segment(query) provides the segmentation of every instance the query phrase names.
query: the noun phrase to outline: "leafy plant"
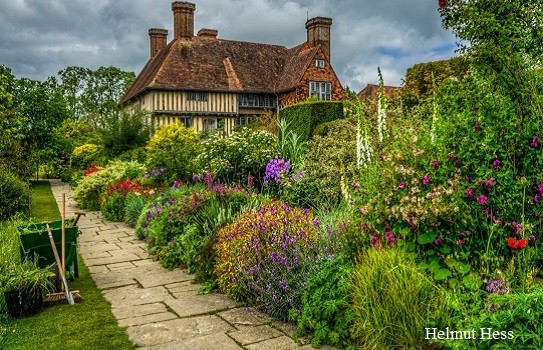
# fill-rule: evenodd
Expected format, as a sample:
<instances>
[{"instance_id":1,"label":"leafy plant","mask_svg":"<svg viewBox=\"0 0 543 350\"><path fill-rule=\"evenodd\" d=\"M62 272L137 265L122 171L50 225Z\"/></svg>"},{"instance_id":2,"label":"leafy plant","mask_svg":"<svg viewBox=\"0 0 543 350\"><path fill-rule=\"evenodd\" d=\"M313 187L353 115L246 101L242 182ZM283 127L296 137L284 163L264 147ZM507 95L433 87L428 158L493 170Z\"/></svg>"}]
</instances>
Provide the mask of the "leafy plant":
<instances>
[{"instance_id":1,"label":"leafy plant","mask_svg":"<svg viewBox=\"0 0 543 350\"><path fill-rule=\"evenodd\" d=\"M0 221L6 220L14 216L18 212L28 212L28 204L28 186L14 175L4 169L0 169Z\"/></svg>"},{"instance_id":2,"label":"leafy plant","mask_svg":"<svg viewBox=\"0 0 543 350\"><path fill-rule=\"evenodd\" d=\"M125 201L124 216L124 220L130 227L134 228L142 212L146 205L146 198L141 194L131 192L127 194Z\"/></svg>"},{"instance_id":3,"label":"leafy plant","mask_svg":"<svg viewBox=\"0 0 543 350\"><path fill-rule=\"evenodd\" d=\"M308 279L302 300L302 312L297 319L298 335L308 335L312 345L316 347L325 344L336 346L343 349L355 349L351 335L354 324L354 313L352 309L349 282L351 276L352 268L343 255L338 255L332 259L324 262L320 268Z\"/></svg>"},{"instance_id":4,"label":"leafy plant","mask_svg":"<svg viewBox=\"0 0 543 350\"><path fill-rule=\"evenodd\" d=\"M144 192L144 189L138 181L128 180L122 180L109 186L106 191L101 195L100 200L101 210L104 216L107 220L120 222L124 220L125 214L126 199L129 193L133 193L136 192L143 196Z\"/></svg>"},{"instance_id":5,"label":"leafy plant","mask_svg":"<svg viewBox=\"0 0 543 350\"><path fill-rule=\"evenodd\" d=\"M416 264L410 259L408 254L397 248L381 249L371 248L361 255L359 264L355 266L350 284L354 314L354 335L356 340L364 349L423 348L428 345L421 330L427 327L434 327L439 328L447 319L447 308L445 291L435 285L433 281L420 271Z\"/></svg>"},{"instance_id":6,"label":"leafy plant","mask_svg":"<svg viewBox=\"0 0 543 350\"><path fill-rule=\"evenodd\" d=\"M186 128L180 123L164 126L157 130L150 140L146 147L147 155L146 165L149 170L154 169L165 168L162 177L166 183L179 179L186 181L191 179L196 170L196 165L195 160L200 152L200 136L197 132L190 128Z\"/></svg>"}]
</instances>

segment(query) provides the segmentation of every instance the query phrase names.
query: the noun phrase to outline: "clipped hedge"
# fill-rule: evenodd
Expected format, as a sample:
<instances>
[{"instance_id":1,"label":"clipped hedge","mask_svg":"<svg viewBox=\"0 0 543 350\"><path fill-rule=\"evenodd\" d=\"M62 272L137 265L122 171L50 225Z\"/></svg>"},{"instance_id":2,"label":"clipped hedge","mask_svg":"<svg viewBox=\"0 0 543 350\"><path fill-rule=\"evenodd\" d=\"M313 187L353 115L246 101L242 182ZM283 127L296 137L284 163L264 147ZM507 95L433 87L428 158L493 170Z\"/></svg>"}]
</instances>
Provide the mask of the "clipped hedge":
<instances>
[{"instance_id":1,"label":"clipped hedge","mask_svg":"<svg viewBox=\"0 0 543 350\"><path fill-rule=\"evenodd\" d=\"M306 101L286 107L280 111L280 118L285 118L289 124L293 132L300 136L301 140L309 140L318 124L344 118L343 107L343 103L336 101Z\"/></svg>"}]
</instances>

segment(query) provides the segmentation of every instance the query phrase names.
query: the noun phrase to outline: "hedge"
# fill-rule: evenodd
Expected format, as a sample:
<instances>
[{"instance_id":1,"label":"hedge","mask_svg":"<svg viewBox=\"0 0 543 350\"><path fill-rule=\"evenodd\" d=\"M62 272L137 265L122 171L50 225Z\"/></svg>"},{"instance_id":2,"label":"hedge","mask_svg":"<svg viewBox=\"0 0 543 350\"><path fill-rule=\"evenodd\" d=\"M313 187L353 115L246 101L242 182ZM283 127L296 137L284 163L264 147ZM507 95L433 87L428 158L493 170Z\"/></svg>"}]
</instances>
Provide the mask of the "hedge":
<instances>
[{"instance_id":1,"label":"hedge","mask_svg":"<svg viewBox=\"0 0 543 350\"><path fill-rule=\"evenodd\" d=\"M314 130L319 124L332 121L337 119L341 119L344 117L343 108L343 103L336 101L307 101L288 106L280 111L280 118L285 118L289 124L292 131L300 136L301 140L308 140L312 135Z\"/></svg>"}]
</instances>

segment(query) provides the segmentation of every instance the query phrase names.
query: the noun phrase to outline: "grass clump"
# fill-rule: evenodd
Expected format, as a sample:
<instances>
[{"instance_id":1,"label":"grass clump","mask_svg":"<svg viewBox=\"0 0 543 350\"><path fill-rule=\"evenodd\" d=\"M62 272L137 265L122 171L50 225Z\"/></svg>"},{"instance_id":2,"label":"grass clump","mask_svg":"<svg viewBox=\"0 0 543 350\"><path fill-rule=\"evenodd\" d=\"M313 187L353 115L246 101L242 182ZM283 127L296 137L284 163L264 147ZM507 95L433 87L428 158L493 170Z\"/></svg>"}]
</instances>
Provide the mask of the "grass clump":
<instances>
[{"instance_id":1,"label":"grass clump","mask_svg":"<svg viewBox=\"0 0 543 350\"><path fill-rule=\"evenodd\" d=\"M370 249L361 255L359 264L354 268L351 284L352 298L354 313L354 331L355 337L363 349L373 350L424 348L428 345L424 339L424 328L429 327L439 327L447 317L446 304L446 293L427 277L409 257L404 251L394 248L387 249Z\"/></svg>"}]
</instances>

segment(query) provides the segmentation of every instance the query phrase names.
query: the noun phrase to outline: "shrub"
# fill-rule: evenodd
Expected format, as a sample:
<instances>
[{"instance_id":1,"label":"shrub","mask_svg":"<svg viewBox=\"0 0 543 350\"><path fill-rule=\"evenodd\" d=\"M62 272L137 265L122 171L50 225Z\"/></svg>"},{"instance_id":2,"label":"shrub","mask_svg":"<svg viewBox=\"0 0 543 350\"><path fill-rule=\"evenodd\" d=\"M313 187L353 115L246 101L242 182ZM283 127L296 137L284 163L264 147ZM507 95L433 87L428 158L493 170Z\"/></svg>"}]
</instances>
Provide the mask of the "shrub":
<instances>
[{"instance_id":1,"label":"shrub","mask_svg":"<svg viewBox=\"0 0 543 350\"><path fill-rule=\"evenodd\" d=\"M29 203L28 200L28 186L14 175L0 168L0 221L4 221L12 217L18 212L27 212Z\"/></svg>"},{"instance_id":2,"label":"shrub","mask_svg":"<svg viewBox=\"0 0 543 350\"><path fill-rule=\"evenodd\" d=\"M146 199L142 194L136 193L131 192L127 194L125 201L124 216L124 220L130 227L134 228L140 216L146 205Z\"/></svg>"},{"instance_id":3,"label":"shrub","mask_svg":"<svg viewBox=\"0 0 543 350\"><path fill-rule=\"evenodd\" d=\"M486 303L488 307L476 317L465 323L465 329L476 329L477 340L448 342L446 344L450 346L454 349L496 349L500 348L509 349L543 349L543 339L541 335L543 331L543 304L541 301L543 297L543 290L540 289L531 293L519 293L502 295L496 294L489 295ZM489 330L492 332L496 331L505 332L498 334L497 339L493 339L488 335ZM486 334L482 334L483 330Z\"/></svg>"},{"instance_id":4,"label":"shrub","mask_svg":"<svg viewBox=\"0 0 543 350\"><path fill-rule=\"evenodd\" d=\"M308 142L307 151L303 158L304 165L302 183L318 188L317 196L307 199L316 204L322 203L327 201L334 204L339 203L343 197L342 192L342 186L348 186L357 180L358 174L358 170L356 167L356 122L352 119L342 119L334 122L329 127L329 132L324 136L317 136L312 140Z\"/></svg>"},{"instance_id":5,"label":"shrub","mask_svg":"<svg viewBox=\"0 0 543 350\"><path fill-rule=\"evenodd\" d=\"M102 157L102 151L101 147L95 144L88 143L78 147L75 147L72 153L71 158L71 164L73 168L78 169L84 169L90 167L93 163L97 163Z\"/></svg>"},{"instance_id":6,"label":"shrub","mask_svg":"<svg viewBox=\"0 0 543 350\"><path fill-rule=\"evenodd\" d=\"M310 211L291 207L279 201L266 202L259 210L250 210L245 212L233 223L219 230L215 247L217 258L215 269L219 287L224 293L238 300L245 301L260 307L271 315L282 320L287 320L291 311L300 312L302 294L309 274L315 266L315 261L319 259L316 244L319 234L317 220Z\"/></svg>"},{"instance_id":7,"label":"shrub","mask_svg":"<svg viewBox=\"0 0 543 350\"><path fill-rule=\"evenodd\" d=\"M105 219L118 222L123 221L125 217L126 196L130 193L138 192L138 193L142 194L144 189L138 181L128 180L122 180L109 186L105 192L100 196L100 206Z\"/></svg>"},{"instance_id":8,"label":"shrub","mask_svg":"<svg viewBox=\"0 0 543 350\"><path fill-rule=\"evenodd\" d=\"M343 106L342 102L322 101L307 101L285 107L280 112L280 118L285 120L291 125L292 131L299 136L301 141L304 141L310 139L316 126L321 123L343 118Z\"/></svg>"},{"instance_id":9,"label":"shrub","mask_svg":"<svg viewBox=\"0 0 543 350\"><path fill-rule=\"evenodd\" d=\"M446 319L446 293L432 282L402 250L394 248L386 249L377 249L369 248L360 258L360 263L354 268L351 286L354 315L354 333L356 341L365 349L424 348L427 344L423 337L423 330L427 327L440 327Z\"/></svg>"},{"instance_id":10,"label":"shrub","mask_svg":"<svg viewBox=\"0 0 543 350\"><path fill-rule=\"evenodd\" d=\"M191 128L186 128L180 123L174 124L162 127L153 135L146 147L147 153L147 159L146 163L147 169L154 169L165 168L164 172L161 177L162 181L168 183L178 179L186 181L191 179L196 170L196 165L195 160L200 151L200 135Z\"/></svg>"},{"instance_id":11,"label":"shrub","mask_svg":"<svg viewBox=\"0 0 543 350\"><path fill-rule=\"evenodd\" d=\"M343 256L339 255L332 259L327 261L309 278L302 299L302 312L297 321L299 335L309 335L312 345L316 347L325 344L336 346L342 349L354 349L353 340L351 336L354 317L354 313L351 306L349 283L352 268Z\"/></svg>"},{"instance_id":12,"label":"shrub","mask_svg":"<svg viewBox=\"0 0 543 350\"><path fill-rule=\"evenodd\" d=\"M95 172L83 177L74 190L74 199L78 202L78 206L83 209L96 210L100 210L99 199L101 194L106 190L108 186L113 184L123 179L135 179L141 176L144 168L137 162L126 162L114 161L109 163L106 167L102 168Z\"/></svg>"},{"instance_id":13,"label":"shrub","mask_svg":"<svg viewBox=\"0 0 543 350\"><path fill-rule=\"evenodd\" d=\"M247 128L243 128L224 138L218 134L214 134L204 141L202 153L198 157L200 172L211 172L218 182L245 184L248 177L253 177L256 181L256 185L261 185L264 169L268 161L275 156L277 145L277 137L269 132L263 131L253 131Z\"/></svg>"}]
</instances>

